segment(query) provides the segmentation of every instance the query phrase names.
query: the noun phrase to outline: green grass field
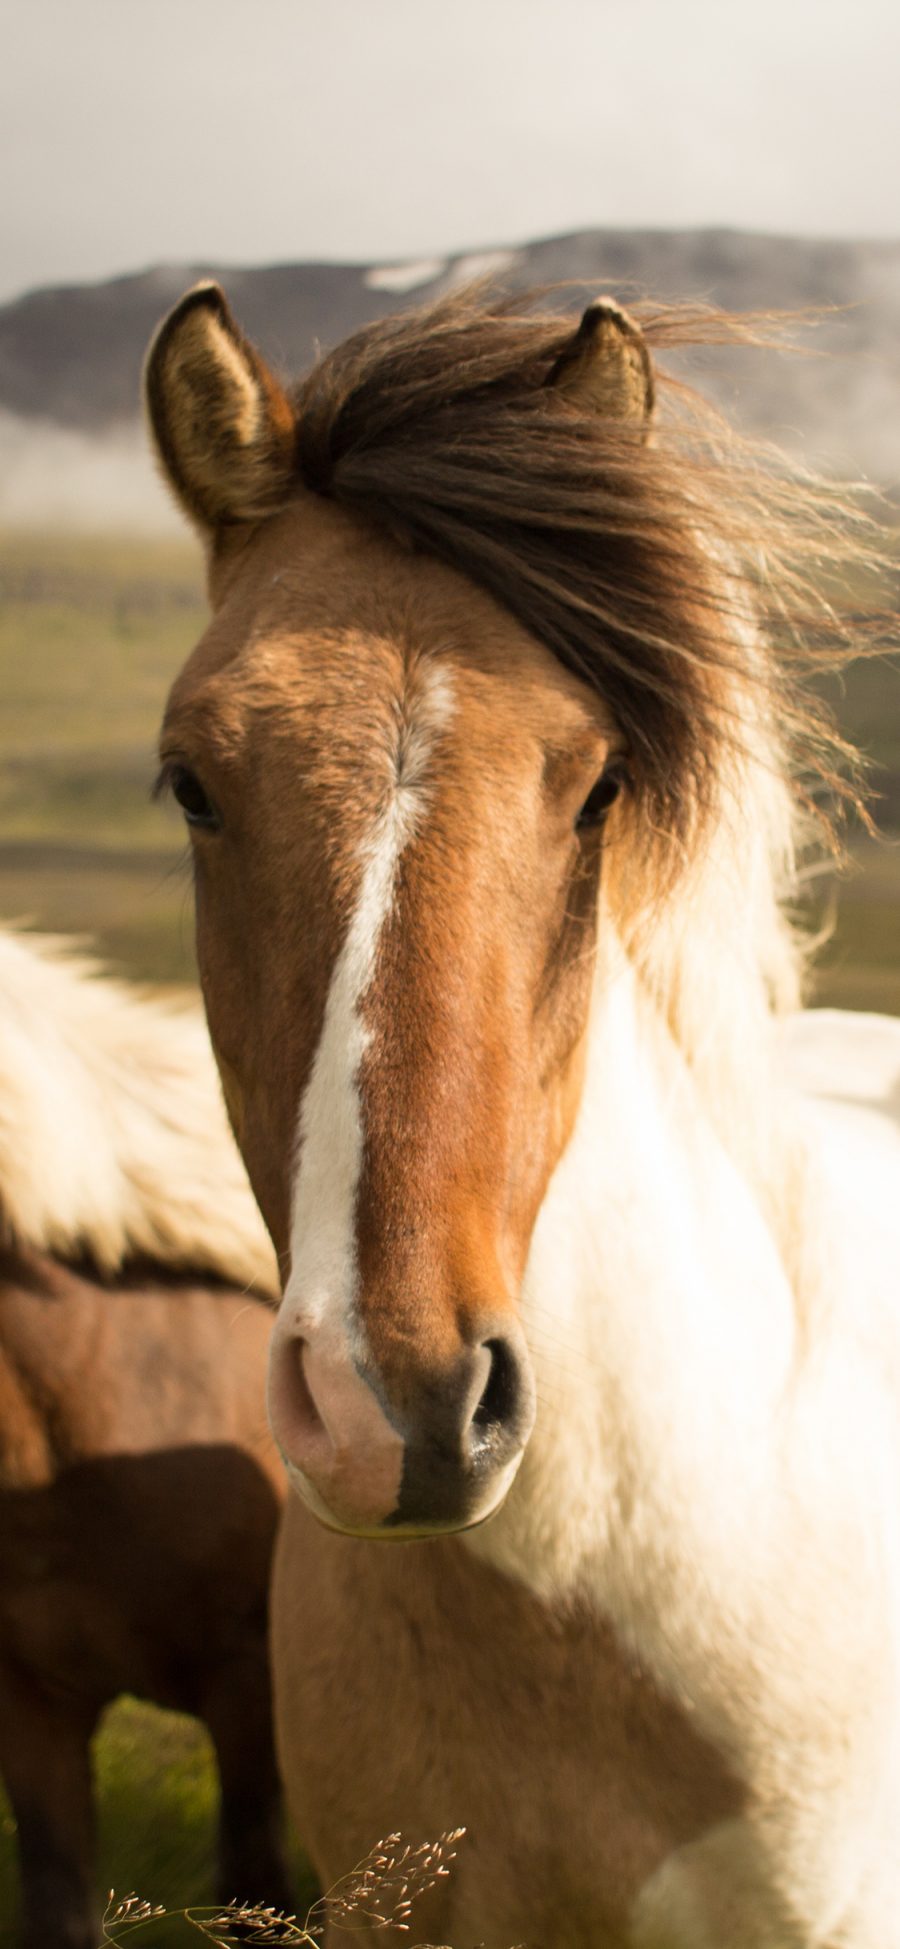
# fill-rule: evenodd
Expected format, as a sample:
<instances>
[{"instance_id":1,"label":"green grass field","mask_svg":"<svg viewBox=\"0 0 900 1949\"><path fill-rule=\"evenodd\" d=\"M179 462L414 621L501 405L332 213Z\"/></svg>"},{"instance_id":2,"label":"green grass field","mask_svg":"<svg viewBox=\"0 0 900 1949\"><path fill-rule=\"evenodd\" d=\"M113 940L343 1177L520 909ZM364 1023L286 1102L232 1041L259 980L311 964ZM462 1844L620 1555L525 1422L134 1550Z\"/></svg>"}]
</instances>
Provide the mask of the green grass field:
<instances>
[{"instance_id":1,"label":"green grass field","mask_svg":"<svg viewBox=\"0 0 900 1949\"><path fill-rule=\"evenodd\" d=\"M146 979L181 982L193 978L191 895L181 823L174 811L150 804L156 730L167 686L205 622L199 552L189 544L31 535L0 538L0 692L3 702L0 778L0 924L18 919L42 930L87 936L116 968ZM97 1742L102 1884L122 1895L132 1891L173 1908L210 1900L216 1796L212 1759L205 1735L190 1723L125 1701L115 1708ZM821 960L814 1001L900 1012L900 835L854 845L851 871L840 887L817 883L816 912L836 903L836 927ZM884 790L884 820L900 823L900 666L869 663L850 671L836 700L844 727L873 756L873 782ZM0 1798L0 1942L10 1941L15 1905L14 1836L8 1810ZM152 1926L139 1938L150 1946L198 1939L185 1925L172 1922ZM298 1856L298 1909L303 1913L313 1891Z\"/></svg>"},{"instance_id":2,"label":"green grass field","mask_svg":"<svg viewBox=\"0 0 900 1949\"><path fill-rule=\"evenodd\" d=\"M104 1894L112 1888L119 1899L133 1892L171 1911L168 1917L142 1929L138 1939L150 1949L175 1949L202 1939L176 1912L186 1908L213 1903L213 1870L218 1791L211 1743L203 1727L192 1720L124 1698L108 1711L95 1743L95 1771L98 1813L99 1884ZM14 1821L0 1783L0 1944L14 1942L18 1907ZM319 1892L299 1849L292 1850L297 1912L302 1919Z\"/></svg>"},{"instance_id":3,"label":"green grass field","mask_svg":"<svg viewBox=\"0 0 900 1949\"><path fill-rule=\"evenodd\" d=\"M191 905L181 821L170 808L151 804L157 724L168 685L205 621L199 551L185 545L33 536L0 539L0 691L3 707L0 783L0 920L23 920L44 930L90 935L115 966L150 979L182 981L193 974Z\"/></svg>"}]
</instances>

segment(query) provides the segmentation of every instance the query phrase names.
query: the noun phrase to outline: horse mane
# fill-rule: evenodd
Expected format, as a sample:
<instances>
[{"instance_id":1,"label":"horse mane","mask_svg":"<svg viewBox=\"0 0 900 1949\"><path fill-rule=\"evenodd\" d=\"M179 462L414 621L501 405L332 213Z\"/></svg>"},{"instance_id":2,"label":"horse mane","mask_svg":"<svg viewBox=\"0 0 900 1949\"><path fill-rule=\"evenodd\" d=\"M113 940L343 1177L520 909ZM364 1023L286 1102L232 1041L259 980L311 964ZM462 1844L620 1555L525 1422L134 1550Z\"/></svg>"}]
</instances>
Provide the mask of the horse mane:
<instances>
[{"instance_id":1,"label":"horse mane","mask_svg":"<svg viewBox=\"0 0 900 1949\"><path fill-rule=\"evenodd\" d=\"M594 685L612 711L628 749L632 786L628 844L610 847L600 906L704 1094L723 1140L764 1187L780 1170L772 1151L771 1019L799 1003L807 949L790 906L798 891L798 861L816 829L837 850L835 813L860 804L854 755L804 684L810 670L847 660L858 648L829 601L844 572L881 568L876 527L853 495L792 466L775 450L744 438L684 384L659 373L654 433L599 417L553 385L554 368L572 338L572 320L538 299L499 297L473 286L429 308L370 325L323 358L295 391L298 476L310 488L458 569L489 592L566 665ZM634 307L650 352L691 345L768 343L779 330L777 314L736 317L705 307Z\"/></svg>"},{"instance_id":2,"label":"horse mane","mask_svg":"<svg viewBox=\"0 0 900 1949\"><path fill-rule=\"evenodd\" d=\"M601 691L627 741L635 788L656 840L682 854L718 806L717 784L752 720L776 746L776 764L800 772L806 792L820 784L840 793L847 748L796 683L797 673L822 660L824 624L835 656L846 652L833 611L804 570L868 556L872 545L861 511L831 485L794 470L772 449L744 440L689 388L661 374L657 388L660 410L649 446L640 427L603 418L552 384L555 366L571 340L571 320L471 287L422 310L372 324L324 357L295 391L299 473L306 486L366 515L482 584L562 661ZM685 306L635 310L650 351L673 346L758 342L775 323Z\"/></svg>"},{"instance_id":3,"label":"horse mane","mask_svg":"<svg viewBox=\"0 0 900 1949\"><path fill-rule=\"evenodd\" d=\"M86 1260L107 1277L136 1259L277 1295L278 1285L273 1255L226 1121L221 1094L202 1015L193 1002L148 995L104 975L95 962L58 941L2 931L0 935L0 1239L75 1262Z\"/></svg>"}]
</instances>

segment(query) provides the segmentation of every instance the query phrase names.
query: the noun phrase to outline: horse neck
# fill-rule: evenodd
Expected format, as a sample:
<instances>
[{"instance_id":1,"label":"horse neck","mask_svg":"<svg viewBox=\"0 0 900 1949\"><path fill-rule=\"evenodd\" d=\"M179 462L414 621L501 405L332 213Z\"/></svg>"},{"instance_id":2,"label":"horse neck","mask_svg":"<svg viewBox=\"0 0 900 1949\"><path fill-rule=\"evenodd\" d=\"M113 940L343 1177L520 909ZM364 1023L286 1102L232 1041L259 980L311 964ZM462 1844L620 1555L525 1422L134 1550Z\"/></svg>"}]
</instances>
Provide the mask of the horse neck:
<instances>
[{"instance_id":1,"label":"horse neck","mask_svg":"<svg viewBox=\"0 0 900 1949\"><path fill-rule=\"evenodd\" d=\"M704 1555L719 1527L733 1529L742 1501L751 1494L751 1471L766 1448L766 1427L789 1370L795 1338L795 1297L766 1193L722 1138L704 1086L620 945L607 948L592 1019L582 1102L571 1142L553 1177L536 1226L523 1292L523 1314L536 1371L539 1405L536 1429L508 1506L473 1546L546 1595L602 1585L608 1602L619 1570L625 1611L652 1564L635 1569L634 1534L671 1540L673 1510L684 1527L678 1543L690 1557L693 1532Z\"/></svg>"}]
</instances>

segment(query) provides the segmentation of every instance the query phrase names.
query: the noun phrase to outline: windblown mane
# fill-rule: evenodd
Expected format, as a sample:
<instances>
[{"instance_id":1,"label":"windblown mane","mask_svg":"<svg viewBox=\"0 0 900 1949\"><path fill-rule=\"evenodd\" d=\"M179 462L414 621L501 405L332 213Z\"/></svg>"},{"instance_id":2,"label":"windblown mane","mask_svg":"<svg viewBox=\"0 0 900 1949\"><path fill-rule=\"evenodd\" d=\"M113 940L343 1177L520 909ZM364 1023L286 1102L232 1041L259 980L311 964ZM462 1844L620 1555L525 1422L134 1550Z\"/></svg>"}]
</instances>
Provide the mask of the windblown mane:
<instances>
[{"instance_id":1,"label":"windblown mane","mask_svg":"<svg viewBox=\"0 0 900 1949\"><path fill-rule=\"evenodd\" d=\"M789 471L781 455L743 440L686 386L658 375L658 410L649 451L641 427L603 417L549 382L572 333L570 319L487 298L476 286L424 310L368 326L323 359L296 391L299 473L309 487L363 513L455 566L487 588L562 660L601 690L628 742L636 789L656 837L683 849L718 808L718 780L748 736L757 750L760 724L776 758L834 790L846 748L795 685L796 667L822 661L822 623L834 638L835 617L804 571L864 555L870 543L859 513L826 483ZM692 307L640 311L636 313L650 349L753 339L766 323Z\"/></svg>"},{"instance_id":2,"label":"windblown mane","mask_svg":"<svg viewBox=\"0 0 900 1949\"><path fill-rule=\"evenodd\" d=\"M194 1005L141 996L57 942L2 931L0 938L0 1237L71 1261L86 1259L108 1276L135 1258L214 1277L270 1295L278 1291L273 1255L229 1130L202 1015Z\"/></svg>"},{"instance_id":3,"label":"windblown mane","mask_svg":"<svg viewBox=\"0 0 900 1949\"><path fill-rule=\"evenodd\" d=\"M789 906L797 890L797 857L816 825L831 835L827 806L857 803L852 754L801 683L810 669L846 659L855 647L828 601L846 567L878 564L877 528L840 489L791 468L778 453L743 439L684 385L658 374L658 413L649 445L640 428L601 417L549 382L573 331L570 318L474 287L425 310L372 325L324 357L295 391L298 472L306 485L456 567L488 590L567 665L589 679L611 708L628 745L633 791L631 837L618 878L611 858L600 901L648 996L667 1024L705 1095L724 1140L757 1179L772 1182L771 1014L798 1005L806 953ZM704 343L765 343L779 327L777 318L735 318L710 309L636 307L650 350Z\"/></svg>"}]
</instances>

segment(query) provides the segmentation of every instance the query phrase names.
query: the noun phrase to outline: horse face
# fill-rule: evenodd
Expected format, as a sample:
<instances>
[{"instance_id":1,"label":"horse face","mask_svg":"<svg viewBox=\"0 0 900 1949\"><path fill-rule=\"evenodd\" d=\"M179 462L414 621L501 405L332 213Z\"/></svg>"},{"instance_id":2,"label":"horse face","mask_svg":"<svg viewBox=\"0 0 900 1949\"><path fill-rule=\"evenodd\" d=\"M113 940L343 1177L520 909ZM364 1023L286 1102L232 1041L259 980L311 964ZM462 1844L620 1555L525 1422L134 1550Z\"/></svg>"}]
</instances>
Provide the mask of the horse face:
<instances>
[{"instance_id":1,"label":"horse face","mask_svg":"<svg viewBox=\"0 0 900 1949\"><path fill-rule=\"evenodd\" d=\"M533 1424L534 1389L516 1306L537 1211L575 1119L589 1008L603 816L616 787L614 735L596 698L491 600L450 569L409 551L317 497L295 488L283 510L217 530L211 563L212 625L172 692L162 737L163 768L186 812L194 845L198 955L209 1024L235 1132L287 1278L270 1357L271 1423L298 1491L325 1522L356 1533L390 1536L468 1527L493 1513L509 1488Z\"/></svg>"},{"instance_id":2,"label":"horse face","mask_svg":"<svg viewBox=\"0 0 900 1949\"><path fill-rule=\"evenodd\" d=\"M410 558L309 497L223 558L214 577L215 621L174 689L162 737L163 762L185 807L194 843L198 953L209 1023L236 1132L288 1279L272 1349L270 1404L275 1431L301 1492L324 1519L355 1530L429 1530L480 1521L503 1498L531 1428L534 1392L515 1308L536 1213L574 1118L589 1001L600 845L596 823L577 824L607 765L611 742L594 699L490 602L435 563Z\"/></svg>"}]
</instances>

